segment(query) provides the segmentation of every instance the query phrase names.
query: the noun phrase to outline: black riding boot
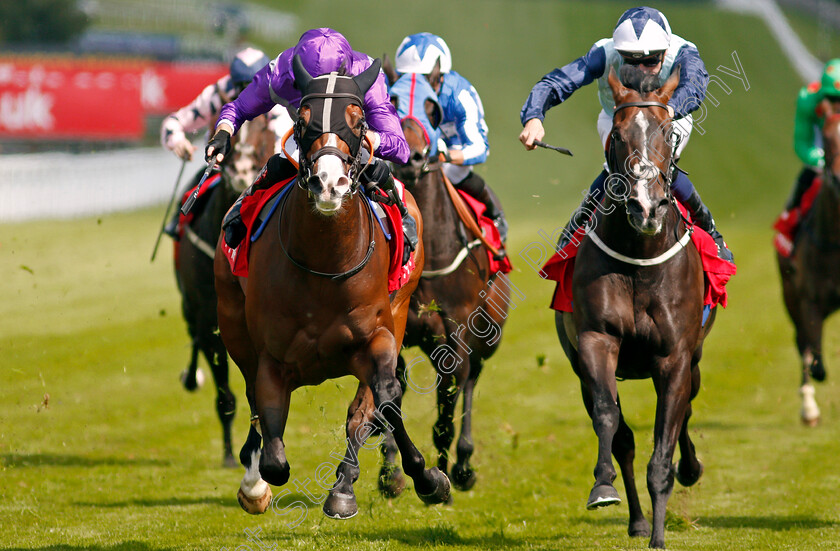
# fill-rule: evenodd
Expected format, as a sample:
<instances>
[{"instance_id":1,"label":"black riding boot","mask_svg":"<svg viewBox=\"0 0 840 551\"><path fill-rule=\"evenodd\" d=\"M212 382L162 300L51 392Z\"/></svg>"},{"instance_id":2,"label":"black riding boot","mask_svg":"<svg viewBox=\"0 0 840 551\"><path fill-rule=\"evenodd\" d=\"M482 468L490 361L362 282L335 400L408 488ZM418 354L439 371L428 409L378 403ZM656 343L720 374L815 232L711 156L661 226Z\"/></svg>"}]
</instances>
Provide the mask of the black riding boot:
<instances>
[{"instance_id":1,"label":"black riding boot","mask_svg":"<svg viewBox=\"0 0 840 551\"><path fill-rule=\"evenodd\" d=\"M268 161L265 166L252 184L242 192L225 216L222 223L222 229L224 233L224 240L228 247L233 248L238 246L247 233L247 229L242 220L240 210L244 198L252 195L257 191L266 189L278 182L291 177L297 173L297 168L287 159L275 153Z\"/></svg>"},{"instance_id":2,"label":"black riding boot","mask_svg":"<svg viewBox=\"0 0 840 551\"><path fill-rule=\"evenodd\" d=\"M805 193L810 187L817 175L817 172L810 167L806 166L800 173L798 177L793 190L785 205L785 210L789 211L800 206L801 201Z\"/></svg>"},{"instance_id":3,"label":"black riding boot","mask_svg":"<svg viewBox=\"0 0 840 551\"><path fill-rule=\"evenodd\" d=\"M467 177L455 186L463 190L471 196L485 205L486 211L486 215L491 219L498 229L503 246L506 244L509 226L506 220L502 206L497 196L481 177L472 170ZM499 251L500 259L507 255L503 247Z\"/></svg>"},{"instance_id":4,"label":"black riding boot","mask_svg":"<svg viewBox=\"0 0 840 551\"><path fill-rule=\"evenodd\" d=\"M404 248L402 261L404 265L408 261L411 251L416 250L419 240L416 221L408 211L405 205L404 200L400 199L393 177L389 172L388 176L381 182L376 182L379 187L394 200L402 217L403 232L405 237L405 241L408 246Z\"/></svg>"},{"instance_id":5,"label":"black riding boot","mask_svg":"<svg viewBox=\"0 0 840 551\"><path fill-rule=\"evenodd\" d=\"M718 248L718 256L722 259L730 262L734 262L734 258L732 253L728 248L720 232L716 229L715 222L709 210L703 202L696 190L683 202L688 210L694 223L709 234L714 240Z\"/></svg>"}]
</instances>

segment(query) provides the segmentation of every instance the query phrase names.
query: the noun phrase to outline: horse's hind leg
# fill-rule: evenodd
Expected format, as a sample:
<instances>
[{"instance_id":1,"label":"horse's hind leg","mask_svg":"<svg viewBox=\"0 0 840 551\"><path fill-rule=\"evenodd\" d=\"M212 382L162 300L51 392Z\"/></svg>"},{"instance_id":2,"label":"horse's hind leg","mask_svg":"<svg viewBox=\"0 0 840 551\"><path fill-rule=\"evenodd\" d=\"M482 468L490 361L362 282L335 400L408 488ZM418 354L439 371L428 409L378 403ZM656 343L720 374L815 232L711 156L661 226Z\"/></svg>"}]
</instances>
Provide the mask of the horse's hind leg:
<instances>
[{"instance_id":1,"label":"horse's hind leg","mask_svg":"<svg viewBox=\"0 0 840 551\"><path fill-rule=\"evenodd\" d=\"M425 469L425 460L408 435L403 422L401 409L402 389L395 373L397 349L393 335L384 328L380 328L377 333L371 340L370 350L373 363L373 372L369 385L372 390L376 410L389 424L400 452L404 471L414 480L415 491L423 502L430 504L447 502L450 496L450 484L447 476L437 468Z\"/></svg>"},{"instance_id":2,"label":"horse's hind leg","mask_svg":"<svg viewBox=\"0 0 840 551\"><path fill-rule=\"evenodd\" d=\"M220 336L216 333L215 314L212 326L203 327L201 332L200 345L203 353L211 369L217 390L216 401L216 411L223 428L223 467L235 468L237 464L232 451L232 425L236 409L236 399L229 387L229 374L226 350Z\"/></svg>"},{"instance_id":3,"label":"horse's hind leg","mask_svg":"<svg viewBox=\"0 0 840 551\"><path fill-rule=\"evenodd\" d=\"M374 422L374 401L369 387L360 381L356 395L348 409L346 424L346 435L347 447L345 455L336 472L337 481L330 490L323 507L325 515L337 519L347 519L357 515L358 508L353 487L360 474L358 451L370 434L377 428Z\"/></svg>"},{"instance_id":4,"label":"horse's hind leg","mask_svg":"<svg viewBox=\"0 0 840 551\"><path fill-rule=\"evenodd\" d=\"M469 376L463 387L463 412L461 432L457 444L457 460L452 469L452 481L456 488L462 491L470 490L474 486L477 479L475 472L468 463L474 451L471 429L471 422L474 388L481 370L483 360L478 358L471 361Z\"/></svg>"},{"instance_id":5,"label":"horse's hind leg","mask_svg":"<svg viewBox=\"0 0 840 551\"><path fill-rule=\"evenodd\" d=\"M629 513L628 534L632 537L646 537L650 535L650 526L642 511L636 485L634 470L635 448L634 434L626 422L621 411L620 398L616 400L619 410L619 425L613 440L612 453L619 465L627 496Z\"/></svg>"},{"instance_id":6,"label":"horse's hind leg","mask_svg":"<svg viewBox=\"0 0 840 551\"><path fill-rule=\"evenodd\" d=\"M700 385L700 373L698 365L694 364L692 367L691 380L691 393L679 437L680 459L676 469L675 476L677 480L682 486L689 487L696 483L703 474L703 465L697 458L695 448L688 432L688 423L692 413L692 407L691 402L696 396L699 391Z\"/></svg>"},{"instance_id":7,"label":"horse's hind leg","mask_svg":"<svg viewBox=\"0 0 840 551\"><path fill-rule=\"evenodd\" d=\"M378 480L378 485L380 493L387 498L393 498L399 496L404 489L406 482L401 469L396 464L396 460L398 449L391 431L384 427L377 427L375 432L371 435L382 434L383 436L380 448L383 457L383 461ZM397 372L404 395L406 386L404 378L405 374L405 362L402 356L398 354L397 363Z\"/></svg>"}]
</instances>

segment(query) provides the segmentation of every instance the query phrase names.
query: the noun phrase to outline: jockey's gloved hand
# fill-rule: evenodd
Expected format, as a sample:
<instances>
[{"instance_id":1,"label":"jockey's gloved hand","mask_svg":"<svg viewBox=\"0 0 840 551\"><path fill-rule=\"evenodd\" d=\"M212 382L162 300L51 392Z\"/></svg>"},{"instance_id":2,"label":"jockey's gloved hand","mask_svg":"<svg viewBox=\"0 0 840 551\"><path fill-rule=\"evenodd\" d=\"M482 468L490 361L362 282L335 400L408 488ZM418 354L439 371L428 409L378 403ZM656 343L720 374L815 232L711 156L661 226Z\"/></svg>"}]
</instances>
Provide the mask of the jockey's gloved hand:
<instances>
[{"instance_id":1,"label":"jockey's gloved hand","mask_svg":"<svg viewBox=\"0 0 840 551\"><path fill-rule=\"evenodd\" d=\"M445 141L441 138L440 138L437 145L439 153L439 155L443 161L451 163L452 159Z\"/></svg>"},{"instance_id":2,"label":"jockey's gloved hand","mask_svg":"<svg viewBox=\"0 0 840 551\"><path fill-rule=\"evenodd\" d=\"M223 129L220 129L209 142L205 150L205 159L208 163L218 155L220 154L224 157L228 154L231 148L231 137L230 133Z\"/></svg>"},{"instance_id":3,"label":"jockey's gloved hand","mask_svg":"<svg viewBox=\"0 0 840 551\"><path fill-rule=\"evenodd\" d=\"M360 176L361 183L369 184L371 183L383 186L388 183L388 180L391 174L390 169L385 161L378 159L373 159L367 167L362 172Z\"/></svg>"}]
</instances>

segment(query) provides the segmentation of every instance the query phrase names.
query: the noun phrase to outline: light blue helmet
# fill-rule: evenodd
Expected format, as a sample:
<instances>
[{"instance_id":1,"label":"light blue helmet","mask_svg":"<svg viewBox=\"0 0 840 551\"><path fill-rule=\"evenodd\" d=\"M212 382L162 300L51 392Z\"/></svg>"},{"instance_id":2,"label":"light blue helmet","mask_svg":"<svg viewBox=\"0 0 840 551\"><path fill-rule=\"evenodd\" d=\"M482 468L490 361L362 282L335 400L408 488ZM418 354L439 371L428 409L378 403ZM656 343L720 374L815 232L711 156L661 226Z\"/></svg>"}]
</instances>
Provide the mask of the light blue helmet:
<instances>
[{"instance_id":1,"label":"light blue helmet","mask_svg":"<svg viewBox=\"0 0 840 551\"><path fill-rule=\"evenodd\" d=\"M443 74L451 71L452 65L451 55L448 46L442 38L428 32L424 32L407 36L398 47L396 55L395 66L396 71L400 73L411 73L430 74L434 68L436 61L440 58L440 69Z\"/></svg>"},{"instance_id":2,"label":"light blue helmet","mask_svg":"<svg viewBox=\"0 0 840 551\"><path fill-rule=\"evenodd\" d=\"M259 70L269 63L269 59L264 52L250 47L237 53L230 66L230 76L234 84L247 85L253 78Z\"/></svg>"},{"instance_id":3,"label":"light blue helmet","mask_svg":"<svg viewBox=\"0 0 840 551\"><path fill-rule=\"evenodd\" d=\"M664 52L669 46L671 38L671 31L667 20L663 14L655 9L647 7L637 7L625 11L619 19L614 30L613 39L615 49L624 56L641 57L649 56L652 54Z\"/></svg>"}]
</instances>

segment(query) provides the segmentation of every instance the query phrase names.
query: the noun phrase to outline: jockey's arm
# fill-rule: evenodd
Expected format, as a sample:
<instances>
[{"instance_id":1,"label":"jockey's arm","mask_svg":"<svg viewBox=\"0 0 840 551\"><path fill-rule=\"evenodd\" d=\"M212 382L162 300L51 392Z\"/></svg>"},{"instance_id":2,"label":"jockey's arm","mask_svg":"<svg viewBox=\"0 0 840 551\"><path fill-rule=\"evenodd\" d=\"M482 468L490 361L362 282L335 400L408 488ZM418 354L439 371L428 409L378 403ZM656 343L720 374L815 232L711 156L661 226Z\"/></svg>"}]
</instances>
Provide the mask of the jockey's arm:
<instances>
[{"instance_id":1,"label":"jockey's arm","mask_svg":"<svg viewBox=\"0 0 840 551\"><path fill-rule=\"evenodd\" d=\"M163 122L161 129L161 142L164 147L176 154L179 158L189 160L195 148L186 136L207 127L221 108L222 100L219 94L219 87L225 85L226 75L216 83L207 86L202 91L192 102L166 117Z\"/></svg>"},{"instance_id":2,"label":"jockey's arm","mask_svg":"<svg viewBox=\"0 0 840 551\"><path fill-rule=\"evenodd\" d=\"M364 99L364 110L367 123L369 125L368 136L372 141L374 148L373 154L380 158L404 165L408 161L409 153L409 148L402 131L396 110L391 103L385 83L385 75L381 72L375 82L367 92Z\"/></svg>"},{"instance_id":3,"label":"jockey's arm","mask_svg":"<svg viewBox=\"0 0 840 551\"><path fill-rule=\"evenodd\" d=\"M229 136L233 136L244 122L266 113L272 109L276 103L271 96L270 87L270 71L272 64L268 64L256 74L252 81L239 95L235 100L226 104L222 108L215 128L214 139L223 131L227 132ZM216 162L221 163L227 151L218 151L218 146L208 144L205 153L205 158L209 158L216 154Z\"/></svg>"},{"instance_id":4,"label":"jockey's arm","mask_svg":"<svg viewBox=\"0 0 840 551\"><path fill-rule=\"evenodd\" d=\"M816 139L816 127L819 121L815 111L817 102L814 93L809 92L807 88L803 88L798 96L794 124L794 150L798 157L805 165L819 168L824 165L824 151L815 145Z\"/></svg>"},{"instance_id":5,"label":"jockey's arm","mask_svg":"<svg viewBox=\"0 0 840 551\"><path fill-rule=\"evenodd\" d=\"M485 162L489 151L488 144L482 132L482 126L486 127L480 102L477 98L477 91L475 96L467 89L463 89L458 92L456 111L456 126L462 149L449 149L449 155L453 164L462 165L473 165Z\"/></svg>"},{"instance_id":6,"label":"jockey's arm","mask_svg":"<svg viewBox=\"0 0 840 551\"><path fill-rule=\"evenodd\" d=\"M680 80L669 101L668 106L673 118L680 119L700 108L705 97L709 79L708 73L696 47L691 43L686 41L680 48L674 60L672 71L679 68Z\"/></svg>"},{"instance_id":7,"label":"jockey's arm","mask_svg":"<svg viewBox=\"0 0 840 551\"><path fill-rule=\"evenodd\" d=\"M544 132L542 122L548 110L569 98L577 89L588 84L603 75L606 67L606 55L603 47L596 43L587 53L561 68L555 69L544 76L533 88L520 113L521 122L525 128L520 135L520 140L526 148L530 150L534 149L533 143L534 139L542 139Z\"/></svg>"}]
</instances>

